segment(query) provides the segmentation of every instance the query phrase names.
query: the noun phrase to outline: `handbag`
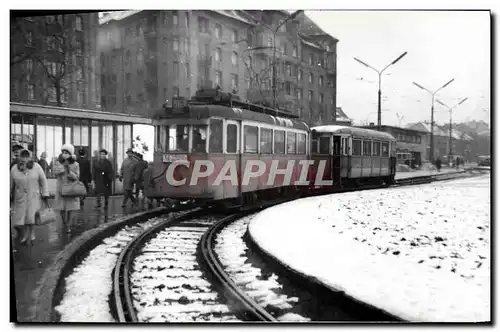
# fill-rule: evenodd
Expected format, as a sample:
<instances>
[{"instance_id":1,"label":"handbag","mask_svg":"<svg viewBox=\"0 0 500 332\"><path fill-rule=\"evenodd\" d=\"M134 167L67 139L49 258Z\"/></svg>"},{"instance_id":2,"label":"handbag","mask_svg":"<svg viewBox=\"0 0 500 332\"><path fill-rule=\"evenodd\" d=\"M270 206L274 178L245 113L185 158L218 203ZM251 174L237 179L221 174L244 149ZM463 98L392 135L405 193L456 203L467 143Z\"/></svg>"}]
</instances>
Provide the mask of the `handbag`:
<instances>
[{"instance_id":1,"label":"handbag","mask_svg":"<svg viewBox=\"0 0 500 332\"><path fill-rule=\"evenodd\" d=\"M63 185L62 187L61 194L62 197L79 197L84 196L88 193L84 185L81 181L75 181Z\"/></svg>"},{"instance_id":2,"label":"handbag","mask_svg":"<svg viewBox=\"0 0 500 332\"><path fill-rule=\"evenodd\" d=\"M47 203L45 207L44 207L38 211L36 216L35 217L35 224L38 225L43 225L56 221L57 216L55 212Z\"/></svg>"}]
</instances>

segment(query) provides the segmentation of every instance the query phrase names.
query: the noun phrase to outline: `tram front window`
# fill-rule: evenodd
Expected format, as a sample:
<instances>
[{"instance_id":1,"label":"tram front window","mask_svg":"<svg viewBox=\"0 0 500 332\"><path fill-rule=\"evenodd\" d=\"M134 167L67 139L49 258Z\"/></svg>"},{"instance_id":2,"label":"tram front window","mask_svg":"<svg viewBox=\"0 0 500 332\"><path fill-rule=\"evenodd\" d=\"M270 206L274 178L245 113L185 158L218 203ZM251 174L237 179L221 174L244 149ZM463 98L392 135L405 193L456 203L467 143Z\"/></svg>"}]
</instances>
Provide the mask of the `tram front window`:
<instances>
[{"instance_id":1,"label":"tram front window","mask_svg":"<svg viewBox=\"0 0 500 332\"><path fill-rule=\"evenodd\" d=\"M193 139L192 152L202 153L206 153L207 151L206 146L207 148L207 125L197 125L193 126Z\"/></svg>"},{"instance_id":2,"label":"tram front window","mask_svg":"<svg viewBox=\"0 0 500 332\"><path fill-rule=\"evenodd\" d=\"M169 128L169 145L168 152L183 152L187 153L189 148L189 125L171 125Z\"/></svg>"}]
</instances>

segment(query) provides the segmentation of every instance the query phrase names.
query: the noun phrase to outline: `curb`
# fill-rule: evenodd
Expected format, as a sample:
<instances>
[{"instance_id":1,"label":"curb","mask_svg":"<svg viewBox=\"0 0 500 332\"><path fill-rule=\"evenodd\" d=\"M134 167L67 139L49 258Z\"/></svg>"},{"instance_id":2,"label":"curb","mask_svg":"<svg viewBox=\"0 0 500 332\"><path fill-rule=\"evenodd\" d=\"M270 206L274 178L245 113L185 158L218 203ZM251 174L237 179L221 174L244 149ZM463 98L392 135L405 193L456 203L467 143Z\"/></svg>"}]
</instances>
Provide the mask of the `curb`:
<instances>
[{"instance_id":1,"label":"curb","mask_svg":"<svg viewBox=\"0 0 500 332\"><path fill-rule=\"evenodd\" d=\"M58 287L64 283L64 278L71 270L74 266L72 263L75 257L79 259L91 250L101 241L112 233L116 233L118 229L130 224L136 223L144 219L148 219L170 212L176 211L178 209L169 209L164 207L160 207L150 211L140 212L130 215L121 217L92 229L88 230L75 239L56 255L52 264L45 270L38 287L33 291L33 295L35 302L30 309L32 312L32 318L31 323L53 323L57 321L55 313L53 309L56 301L62 295L57 293Z\"/></svg>"},{"instance_id":2,"label":"curb","mask_svg":"<svg viewBox=\"0 0 500 332\"><path fill-rule=\"evenodd\" d=\"M270 263L273 267L286 273L297 283L303 285L313 294L319 297L326 297L328 301L336 302L339 307L346 308L350 311L355 312L368 321L377 322L404 322L404 320L381 309L352 297L344 292L327 285L319 279L296 270L289 265L281 261L259 245L250 232L250 223L244 235L244 240L250 250L258 252L265 262Z\"/></svg>"}]
</instances>

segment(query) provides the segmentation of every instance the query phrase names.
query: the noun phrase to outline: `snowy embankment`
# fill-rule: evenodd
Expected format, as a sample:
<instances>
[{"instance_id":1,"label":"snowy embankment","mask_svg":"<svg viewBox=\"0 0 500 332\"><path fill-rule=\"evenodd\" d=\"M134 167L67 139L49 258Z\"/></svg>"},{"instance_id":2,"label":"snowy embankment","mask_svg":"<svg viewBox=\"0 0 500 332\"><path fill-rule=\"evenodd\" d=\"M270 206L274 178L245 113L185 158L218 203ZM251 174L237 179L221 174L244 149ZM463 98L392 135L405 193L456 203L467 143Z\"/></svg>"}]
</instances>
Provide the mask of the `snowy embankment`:
<instances>
[{"instance_id":1,"label":"snowy embankment","mask_svg":"<svg viewBox=\"0 0 500 332\"><path fill-rule=\"evenodd\" d=\"M60 322L115 322L114 318L112 317L108 299L112 291L112 272L119 255L129 242L145 230L165 220L166 217L172 217L180 213L170 213L169 215L150 219L148 221L131 226L126 226L114 235L103 240L102 243L89 252L88 256L75 268L72 274L65 278L65 292L60 304L54 308L61 315Z\"/></svg>"},{"instance_id":2,"label":"snowy embankment","mask_svg":"<svg viewBox=\"0 0 500 332\"><path fill-rule=\"evenodd\" d=\"M262 249L296 271L314 278L330 287L343 291L348 295L409 321L459 322L490 321L490 175L473 178L414 186L332 195L302 199L265 210L255 217L249 225L250 235Z\"/></svg>"}]
</instances>

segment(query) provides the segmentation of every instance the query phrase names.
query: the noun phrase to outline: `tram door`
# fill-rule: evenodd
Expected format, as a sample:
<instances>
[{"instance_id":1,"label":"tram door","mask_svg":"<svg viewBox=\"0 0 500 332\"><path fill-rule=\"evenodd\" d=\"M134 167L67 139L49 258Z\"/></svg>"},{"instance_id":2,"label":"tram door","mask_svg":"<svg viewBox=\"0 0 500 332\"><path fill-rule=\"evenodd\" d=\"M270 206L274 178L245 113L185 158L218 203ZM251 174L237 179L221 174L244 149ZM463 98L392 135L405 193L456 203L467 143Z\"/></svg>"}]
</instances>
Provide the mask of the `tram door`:
<instances>
[{"instance_id":1,"label":"tram door","mask_svg":"<svg viewBox=\"0 0 500 332\"><path fill-rule=\"evenodd\" d=\"M342 153L341 148L341 136L333 136L333 144L332 163L331 161L332 169L332 179L335 185L336 184L340 184L342 163L341 157Z\"/></svg>"}]
</instances>

